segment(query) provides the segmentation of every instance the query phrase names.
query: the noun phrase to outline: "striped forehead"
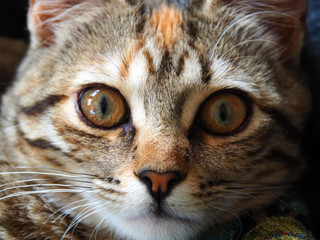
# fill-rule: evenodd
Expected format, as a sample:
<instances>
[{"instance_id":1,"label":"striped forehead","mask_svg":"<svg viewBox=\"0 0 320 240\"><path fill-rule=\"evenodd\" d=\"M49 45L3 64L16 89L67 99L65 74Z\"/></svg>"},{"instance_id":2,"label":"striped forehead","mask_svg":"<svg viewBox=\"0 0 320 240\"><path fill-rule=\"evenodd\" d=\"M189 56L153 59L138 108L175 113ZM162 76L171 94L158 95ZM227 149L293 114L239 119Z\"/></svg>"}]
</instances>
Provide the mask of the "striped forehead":
<instances>
[{"instance_id":1,"label":"striped forehead","mask_svg":"<svg viewBox=\"0 0 320 240\"><path fill-rule=\"evenodd\" d=\"M239 73L235 75L234 69L233 65L221 58L215 58L212 62L208 56L205 56L189 46L185 46L182 42L183 47L175 47L176 51L171 52L165 51L157 46L157 42L156 37L147 39L142 43L140 42L132 44L125 55L120 56L119 67L117 67L120 71L119 76L122 82L131 89L145 88L145 84L155 84L159 83L163 86L166 84L173 86L180 87L183 91L183 87L198 86L201 88L205 86L218 89L229 87L241 88L245 91L252 91L252 85L256 84L249 79L244 72Z\"/></svg>"},{"instance_id":2,"label":"striped forehead","mask_svg":"<svg viewBox=\"0 0 320 240\"><path fill-rule=\"evenodd\" d=\"M125 53L121 52L115 53L110 56L102 57L101 61L93 63L92 67L86 66L84 70L80 72L73 84L78 86L83 84L98 83L109 85L116 88L123 89L128 89L129 93L133 89L140 90L145 89L147 83L153 85L158 83L162 86L166 85L179 87L183 90L184 87L195 86L204 87L212 90L229 87L234 87L249 91L252 91L252 85L255 85L251 78L245 77L246 73L242 72L237 75L232 64L222 59L216 58L212 61L206 56L202 55L194 49L185 46L177 49L175 52L167 52L157 46L155 38L149 38L143 42L139 41L132 43Z\"/></svg>"},{"instance_id":3,"label":"striped forehead","mask_svg":"<svg viewBox=\"0 0 320 240\"><path fill-rule=\"evenodd\" d=\"M150 23L151 27L155 29L159 40L163 42L166 47L167 48L168 48L172 47L178 38L180 34L178 33L180 33L179 29L183 21L181 11L179 10L173 5L169 7L169 6L165 4L160 8L152 13L150 20Z\"/></svg>"},{"instance_id":4,"label":"striped forehead","mask_svg":"<svg viewBox=\"0 0 320 240\"><path fill-rule=\"evenodd\" d=\"M173 81L184 85L191 84L196 82L201 83L203 75L203 69L204 67L198 54L195 49L183 47L183 48L176 47L176 51L169 52L165 50L157 45L157 37L155 36L145 40L143 43L139 42L134 43L131 47L129 47L126 53L120 57L120 77L129 85L133 85L136 87L144 83L148 80L154 79L159 82L163 83ZM210 72L209 62L206 65L206 71Z\"/></svg>"}]
</instances>

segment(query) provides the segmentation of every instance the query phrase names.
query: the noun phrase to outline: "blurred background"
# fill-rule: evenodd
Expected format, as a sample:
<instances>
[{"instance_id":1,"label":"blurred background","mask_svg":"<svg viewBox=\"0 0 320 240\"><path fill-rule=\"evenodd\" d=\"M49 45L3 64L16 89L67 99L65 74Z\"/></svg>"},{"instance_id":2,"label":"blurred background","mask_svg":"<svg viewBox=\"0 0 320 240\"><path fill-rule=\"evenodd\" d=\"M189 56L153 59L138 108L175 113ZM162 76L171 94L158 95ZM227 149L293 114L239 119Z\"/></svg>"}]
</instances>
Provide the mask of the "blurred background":
<instances>
[{"instance_id":1,"label":"blurred background","mask_svg":"<svg viewBox=\"0 0 320 240\"><path fill-rule=\"evenodd\" d=\"M313 104L312 109L307 126L305 137L303 143L308 166L307 165L307 170L300 183L301 184L301 188L304 192L308 203L309 211L313 221L313 229L317 238L320 239L320 0L309 0L307 24L306 41L302 56L302 64L305 71L309 76L310 87L312 95L312 100Z\"/></svg>"},{"instance_id":2,"label":"blurred background","mask_svg":"<svg viewBox=\"0 0 320 240\"><path fill-rule=\"evenodd\" d=\"M310 213L312 230L317 238L320 239L320 146L320 0L309 0L309 5L307 23L306 41L302 56L302 65L310 80L310 88L312 93L313 107L307 125L306 132L304 138L303 145L307 162L307 170L299 183L300 187L304 194ZM26 17L28 5L28 0L0 0L0 95L9 86L14 75L16 68L24 55L28 45L28 34L26 24Z\"/></svg>"}]
</instances>

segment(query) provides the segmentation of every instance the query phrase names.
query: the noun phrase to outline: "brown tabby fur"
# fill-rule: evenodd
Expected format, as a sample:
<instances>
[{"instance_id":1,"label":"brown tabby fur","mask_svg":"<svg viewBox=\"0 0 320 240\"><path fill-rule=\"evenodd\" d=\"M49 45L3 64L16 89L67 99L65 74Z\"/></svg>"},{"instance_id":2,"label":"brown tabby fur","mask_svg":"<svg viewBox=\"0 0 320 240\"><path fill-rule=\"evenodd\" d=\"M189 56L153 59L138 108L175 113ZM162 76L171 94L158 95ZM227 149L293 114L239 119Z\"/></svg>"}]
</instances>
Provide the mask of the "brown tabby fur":
<instances>
[{"instance_id":1,"label":"brown tabby fur","mask_svg":"<svg viewBox=\"0 0 320 240\"><path fill-rule=\"evenodd\" d=\"M29 20L31 44L28 54L20 68L14 84L4 96L1 109L1 138L0 211L0 239L60 239L66 231L65 239L89 239L91 234L98 239L187 239L219 223L270 204L297 179L303 167L300 149L300 138L309 105L309 96L304 77L299 68L299 55L302 44L306 2L290 0L241 0L237 1L213 0L193 0L189 6L170 5L157 1L107 0L30 0ZM78 114L77 104L79 91L92 84L102 84L117 89L125 99L130 109L130 118L127 123L113 129L104 130L87 125ZM240 92L250 99L252 111L246 124L235 133L225 136L210 134L203 130L198 120L198 109L209 96L221 90ZM146 185L136 176L145 169L160 172L179 172L183 178L163 201L161 214L156 212L157 204L150 195ZM77 226L71 224L78 216L83 217Z\"/></svg>"}]
</instances>

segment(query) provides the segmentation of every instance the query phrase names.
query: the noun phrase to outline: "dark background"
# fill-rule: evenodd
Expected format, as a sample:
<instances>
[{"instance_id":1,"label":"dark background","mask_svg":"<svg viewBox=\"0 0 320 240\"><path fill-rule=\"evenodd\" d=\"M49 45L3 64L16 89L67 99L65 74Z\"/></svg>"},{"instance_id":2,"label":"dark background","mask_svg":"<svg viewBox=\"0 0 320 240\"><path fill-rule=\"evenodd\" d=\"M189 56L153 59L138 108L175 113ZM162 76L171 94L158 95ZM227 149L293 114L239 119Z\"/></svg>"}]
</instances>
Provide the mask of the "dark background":
<instances>
[{"instance_id":1,"label":"dark background","mask_svg":"<svg viewBox=\"0 0 320 240\"><path fill-rule=\"evenodd\" d=\"M312 221L311 225L315 236L320 239L320 184L320 97L320 0L309 0L309 10L307 22L307 34L305 47L302 54L302 64L305 71L309 76L310 80L310 88L312 92L313 107L307 125L307 130L303 142L305 153L308 163L307 170L299 183L304 193L309 208ZM28 41L28 34L26 26L26 17L28 0L0 0L0 36L7 37L14 39L20 39ZM7 83L3 81L0 85L0 94L1 92L1 85L4 89Z\"/></svg>"},{"instance_id":2,"label":"dark background","mask_svg":"<svg viewBox=\"0 0 320 240\"><path fill-rule=\"evenodd\" d=\"M26 19L28 0L0 0L0 36L5 36L13 38L23 39L27 39L28 37L28 33L26 27Z\"/></svg>"},{"instance_id":3,"label":"dark background","mask_svg":"<svg viewBox=\"0 0 320 240\"><path fill-rule=\"evenodd\" d=\"M320 0L309 0L309 9L307 21L307 35L305 47L302 54L302 64L306 73L309 75L313 106L307 125L307 129L303 143L308 163L308 167L301 183L301 188L305 193L313 223L313 229L317 238L320 239L320 167Z\"/></svg>"}]
</instances>

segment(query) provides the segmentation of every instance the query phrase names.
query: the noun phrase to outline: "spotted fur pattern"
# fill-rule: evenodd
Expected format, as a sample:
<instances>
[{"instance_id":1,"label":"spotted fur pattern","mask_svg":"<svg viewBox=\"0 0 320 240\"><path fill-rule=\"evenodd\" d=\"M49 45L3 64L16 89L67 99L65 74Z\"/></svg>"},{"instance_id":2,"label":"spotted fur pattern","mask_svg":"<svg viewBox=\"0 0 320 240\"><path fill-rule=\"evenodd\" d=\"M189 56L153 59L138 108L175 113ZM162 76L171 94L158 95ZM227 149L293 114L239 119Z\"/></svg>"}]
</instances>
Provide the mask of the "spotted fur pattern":
<instances>
[{"instance_id":1,"label":"spotted fur pattern","mask_svg":"<svg viewBox=\"0 0 320 240\"><path fill-rule=\"evenodd\" d=\"M283 0L197 0L180 3L165 3L161 1L111 0L31 0L28 18L31 35L30 49L19 70L14 84L2 99L1 116L0 231L0 239L130 239L149 240L188 239L222 222L270 204L296 180L303 168L300 146L300 138L309 105L309 97L305 79L299 68L299 54L302 44L305 1ZM198 108L211 95L221 90L241 92L250 99L250 117L241 130L227 136L218 136L204 131L198 120ZM79 91L91 84L102 84L118 90L125 99L130 109L130 119L120 127L104 130L87 125L79 116L77 107ZM178 171L184 177L160 204L154 200L145 184L136 174L146 169L161 173Z\"/></svg>"}]
</instances>

